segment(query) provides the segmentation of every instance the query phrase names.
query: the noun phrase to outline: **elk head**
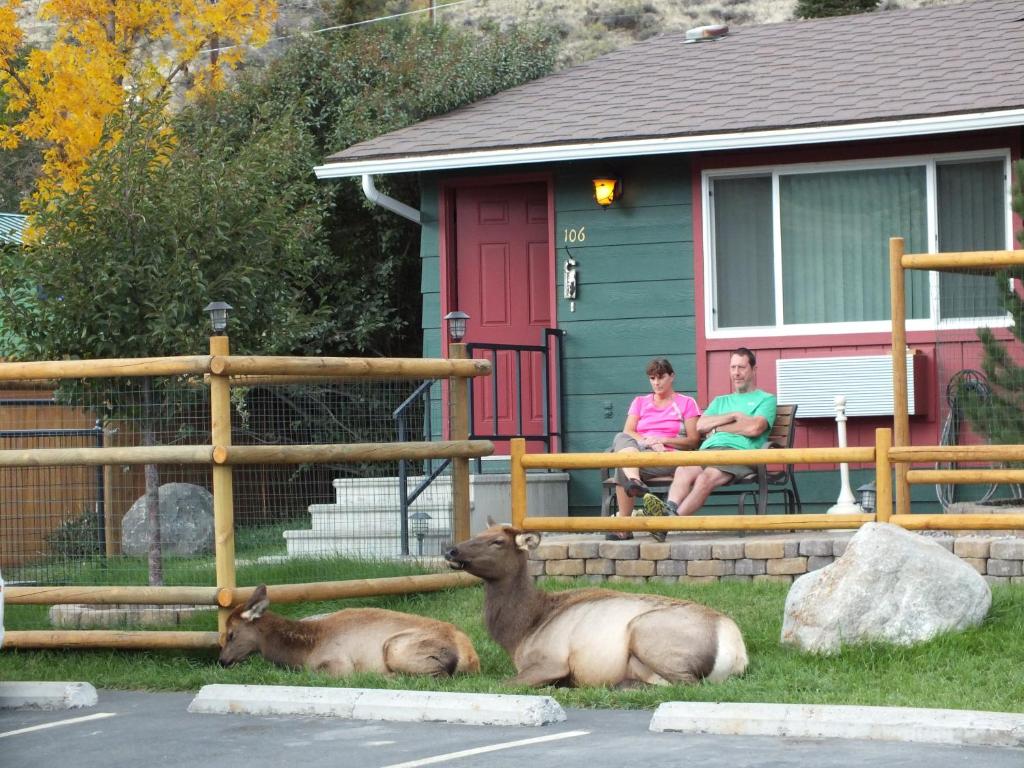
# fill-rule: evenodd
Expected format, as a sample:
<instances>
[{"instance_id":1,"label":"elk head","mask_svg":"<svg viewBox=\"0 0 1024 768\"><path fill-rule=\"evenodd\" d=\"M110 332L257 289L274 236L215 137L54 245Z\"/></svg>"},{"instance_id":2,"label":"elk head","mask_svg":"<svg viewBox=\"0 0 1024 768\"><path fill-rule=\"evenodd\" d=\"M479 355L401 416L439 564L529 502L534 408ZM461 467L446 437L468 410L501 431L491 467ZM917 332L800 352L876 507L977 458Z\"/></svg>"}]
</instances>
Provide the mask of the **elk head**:
<instances>
[{"instance_id":1,"label":"elk head","mask_svg":"<svg viewBox=\"0 0 1024 768\"><path fill-rule=\"evenodd\" d=\"M257 624L270 604L265 585L259 585L245 604L234 609L226 624L226 639L219 656L220 666L228 667L259 651L261 646L262 634Z\"/></svg>"},{"instance_id":2,"label":"elk head","mask_svg":"<svg viewBox=\"0 0 1024 768\"><path fill-rule=\"evenodd\" d=\"M526 533L518 530L507 524L497 524L488 517L489 528L472 538L454 546L445 553L445 558L452 569L464 570L485 580L501 579L520 570L525 562L525 553L539 544L541 535L534 533Z\"/></svg>"}]
</instances>

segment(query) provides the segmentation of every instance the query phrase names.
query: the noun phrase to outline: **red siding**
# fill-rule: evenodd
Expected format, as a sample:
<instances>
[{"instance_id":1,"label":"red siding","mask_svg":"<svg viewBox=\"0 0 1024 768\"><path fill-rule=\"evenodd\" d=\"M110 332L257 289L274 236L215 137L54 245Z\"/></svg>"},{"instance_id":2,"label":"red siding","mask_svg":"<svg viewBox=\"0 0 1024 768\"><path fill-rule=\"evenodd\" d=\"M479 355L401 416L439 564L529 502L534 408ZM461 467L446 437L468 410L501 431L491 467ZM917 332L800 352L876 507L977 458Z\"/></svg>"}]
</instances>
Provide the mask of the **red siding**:
<instances>
[{"instance_id":1,"label":"red siding","mask_svg":"<svg viewBox=\"0 0 1024 768\"><path fill-rule=\"evenodd\" d=\"M758 386L769 391L775 391L775 362L782 358L883 354L891 351L891 334L875 333L840 335L706 339L704 324L704 260L701 173L709 169L803 163L1009 148L1013 161L1020 157L1019 131L1005 130L880 142L729 153L705 157L694 164L692 177L693 205L695 296L697 324L697 359L705 363L698 366L698 401L704 403L729 390L728 367L729 351L744 344L758 354ZM959 369L979 368L982 349L973 330L907 332L908 346L923 356L922 376L918 387L920 411L910 419L911 443L920 445L937 444L947 409L944 401L946 383ZM835 419L821 418L798 420L795 447L828 447L838 445ZM847 421L847 443L851 446L873 445L875 428L892 426L891 417L856 417ZM1022 222L1014 216L1015 232Z\"/></svg>"}]
</instances>

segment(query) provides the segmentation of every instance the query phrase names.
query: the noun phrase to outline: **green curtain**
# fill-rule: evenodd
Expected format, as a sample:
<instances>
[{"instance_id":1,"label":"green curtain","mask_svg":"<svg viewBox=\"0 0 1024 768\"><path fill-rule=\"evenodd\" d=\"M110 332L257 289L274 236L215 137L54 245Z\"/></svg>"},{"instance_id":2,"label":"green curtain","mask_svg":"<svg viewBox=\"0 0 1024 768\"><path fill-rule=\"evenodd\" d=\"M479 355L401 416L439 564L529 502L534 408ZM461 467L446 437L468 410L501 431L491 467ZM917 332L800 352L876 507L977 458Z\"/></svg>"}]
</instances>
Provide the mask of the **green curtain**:
<instances>
[{"instance_id":1,"label":"green curtain","mask_svg":"<svg viewBox=\"0 0 1024 768\"><path fill-rule=\"evenodd\" d=\"M906 252L927 251L927 200L925 167L913 167L780 175L780 199L784 324L890 320L888 241L891 236L904 236ZM907 272L907 318L921 318L929 316L929 289L927 272Z\"/></svg>"},{"instance_id":2,"label":"green curtain","mask_svg":"<svg viewBox=\"0 0 1024 768\"><path fill-rule=\"evenodd\" d=\"M983 250L1004 250L1006 246L1004 177L1005 167L1002 159L978 162L957 162L937 164L936 171L938 226L938 249L942 252L953 252ZM1007 289L1006 283L987 275L967 275L942 272L939 276L940 314L942 319L999 316L1005 314L999 303L999 295Z\"/></svg>"},{"instance_id":3,"label":"green curtain","mask_svg":"<svg viewBox=\"0 0 1024 768\"><path fill-rule=\"evenodd\" d=\"M711 190L712 200L716 288L714 310L717 314L715 328L775 326L774 268L772 209L772 184L770 175L741 178L714 179Z\"/></svg>"}]
</instances>

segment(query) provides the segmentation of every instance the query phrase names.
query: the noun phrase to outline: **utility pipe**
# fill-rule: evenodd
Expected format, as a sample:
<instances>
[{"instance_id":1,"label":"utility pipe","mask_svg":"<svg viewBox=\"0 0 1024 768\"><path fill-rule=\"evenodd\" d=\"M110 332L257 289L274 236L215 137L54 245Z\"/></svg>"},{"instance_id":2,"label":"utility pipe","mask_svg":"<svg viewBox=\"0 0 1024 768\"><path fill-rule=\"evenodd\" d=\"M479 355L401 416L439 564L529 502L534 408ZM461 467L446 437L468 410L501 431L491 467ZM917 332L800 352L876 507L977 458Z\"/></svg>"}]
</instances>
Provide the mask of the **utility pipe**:
<instances>
[{"instance_id":1,"label":"utility pipe","mask_svg":"<svg viewBox=\"0 0 1024 768\"><path fill-rule=\"evenodd\" d=\"M419 211L395 199L380 192L375 186L373 178L370 174L362 174L362 189L366 198L372 202L393 212L417 224L421 224L421 215Z\"/></svg>"}]
</instances>

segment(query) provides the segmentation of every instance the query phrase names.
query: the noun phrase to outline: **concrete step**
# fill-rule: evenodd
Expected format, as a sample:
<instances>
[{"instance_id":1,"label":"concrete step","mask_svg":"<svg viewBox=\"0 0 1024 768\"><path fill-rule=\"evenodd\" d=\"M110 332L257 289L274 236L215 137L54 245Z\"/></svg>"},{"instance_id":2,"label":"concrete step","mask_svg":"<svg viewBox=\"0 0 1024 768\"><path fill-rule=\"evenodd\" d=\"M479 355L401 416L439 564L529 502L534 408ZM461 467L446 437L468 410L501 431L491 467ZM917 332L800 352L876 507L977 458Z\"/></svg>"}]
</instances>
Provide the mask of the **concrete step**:
<instances>
[{"instance_id":1,"label":"concrete step","mask_svg":"<svg viewBox=\"0 0 1024 768\"><path fill-rule=\"evenodd\" d=\"M399 504L399 481L396 475L391 477L357 478L337 478L332 481L336 496L336 504L345 507L390 505L396 509ZM449 502L451 497L451 483L449 477L442 475L434 480L431 484L417 499L434 503ZM408 476L407 481L407 489L411 492L424 480L424 476Z\"/></svg>"},{"instance_id":2,"label":"concrete step","mask_svg":"<svg viewBox=\"0 0 1024 768\"><path fill-rule=\"evenodd\" d=\"M336 505L310 505L311 529L324 535L372 535L393 530L398 531L401 526L399 507L375 508L340 508ZM422 512L430 515L428 530L433 531L449 531L452 514L450 504L438 505L429 505L418 503L410 507L410 513Z\"/></svg>"}]
</instances>

